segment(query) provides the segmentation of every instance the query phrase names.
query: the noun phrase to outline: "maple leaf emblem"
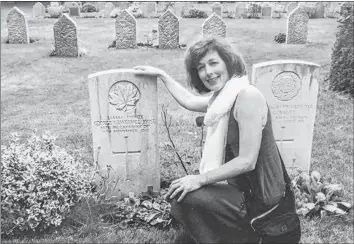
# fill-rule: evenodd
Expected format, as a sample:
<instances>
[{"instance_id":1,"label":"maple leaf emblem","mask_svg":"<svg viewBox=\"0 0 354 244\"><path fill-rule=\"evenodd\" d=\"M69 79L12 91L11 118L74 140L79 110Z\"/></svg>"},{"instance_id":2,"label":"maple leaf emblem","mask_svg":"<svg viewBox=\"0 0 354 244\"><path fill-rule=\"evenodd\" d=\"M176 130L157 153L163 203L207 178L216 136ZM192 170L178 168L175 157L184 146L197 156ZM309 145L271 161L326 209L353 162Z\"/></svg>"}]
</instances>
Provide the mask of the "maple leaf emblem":
<instances>
[{"instance_id":1,"label":"maple leaf emblem","mask_svg":"<svg viewBox=\"0 0 354 244\"><path fill-rule=\"evenodd\" d=\"M123 81L115 83L112 87L111 87L108 95L109 99L109 103L114 106L117 110L126 112L132 110L136 108L136 105L140 98L140 92L138 88L132 83L128 81Z\"/></svg>"}]
</instances>

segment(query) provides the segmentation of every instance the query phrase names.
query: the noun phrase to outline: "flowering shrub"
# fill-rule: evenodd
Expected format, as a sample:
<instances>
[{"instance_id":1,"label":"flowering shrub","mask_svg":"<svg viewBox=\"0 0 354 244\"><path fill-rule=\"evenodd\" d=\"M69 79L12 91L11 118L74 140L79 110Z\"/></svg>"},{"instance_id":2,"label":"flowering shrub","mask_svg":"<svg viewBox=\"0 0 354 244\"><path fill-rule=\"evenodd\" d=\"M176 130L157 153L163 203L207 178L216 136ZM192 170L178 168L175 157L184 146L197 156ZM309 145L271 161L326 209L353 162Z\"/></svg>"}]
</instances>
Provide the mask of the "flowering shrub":
<instances>
[{"instance_id":1,"label":"flowering shrub","mask_svg":"<svg viewBox=\"0 0 354 244\"><path fill-rule=\"evenodd\" d=\"M1 166L2 170L1 185L1 197L2 201L1 208L1 212L2 234L9 235L29 230L36 231L40 231L44 230L50 226L59 226L65 216L78 201L90 191L90 184L94 170L86 164L76 159L61 148L54 144L56 138L48 133L38 136L34 133L25 143L20 143L18 134L13 134L8 146L1 145Z\"/></svg>"}]
</instances>

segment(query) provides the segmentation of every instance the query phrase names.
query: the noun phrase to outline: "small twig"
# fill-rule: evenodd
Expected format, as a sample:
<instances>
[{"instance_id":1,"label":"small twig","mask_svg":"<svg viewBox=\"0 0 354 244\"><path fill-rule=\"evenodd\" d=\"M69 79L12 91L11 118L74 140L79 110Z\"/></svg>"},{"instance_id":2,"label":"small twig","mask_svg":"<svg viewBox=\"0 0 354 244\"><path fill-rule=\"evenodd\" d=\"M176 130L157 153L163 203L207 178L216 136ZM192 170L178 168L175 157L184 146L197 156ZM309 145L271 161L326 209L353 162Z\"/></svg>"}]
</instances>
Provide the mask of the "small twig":
<instances>
[{"instance_id":1,"label":"small twig","mask_svg":"<svg viewBox=\"0 0 354 244\"><path fill-rule=\"evenodd\" d=\"M171 117L169 117L169 123L167 123L167 108L163 107L165 106L163 104L162 107L161 116L164 123L165 127L167 131L168 137L172 145L175 150L174 150L185 172L188 176L188 172L181 157L178 152L176 147L171 137L169 129L171 125Z\"/></svg>"}]
</instances>

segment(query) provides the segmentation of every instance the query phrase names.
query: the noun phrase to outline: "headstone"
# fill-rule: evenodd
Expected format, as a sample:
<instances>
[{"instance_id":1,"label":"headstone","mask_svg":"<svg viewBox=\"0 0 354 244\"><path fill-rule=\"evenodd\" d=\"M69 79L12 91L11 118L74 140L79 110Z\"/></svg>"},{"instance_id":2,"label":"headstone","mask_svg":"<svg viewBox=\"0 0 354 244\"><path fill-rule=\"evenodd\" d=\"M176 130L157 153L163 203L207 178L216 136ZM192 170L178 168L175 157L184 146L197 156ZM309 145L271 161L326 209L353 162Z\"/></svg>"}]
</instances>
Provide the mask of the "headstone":
<instances>
[{"instance_id":1,"label":"headstone","mask_svg":"<svg viewBox=\"0 0 354 244\"><path fill-rule=\"evenodd\" d=\"M104 9L105 5L105 2L95 2L95 4L94 4L96 8L97 12L98 12Z\"/></svg>"},{"instance_id":2,"label":"headstone","mask_svg":"<svg viewBox=\"0 0 354 244\"><path fill-rule=\"evenodd\" d=\"M222 17L222 6L221 4L217 2L218 3L213 4L212 7L212 13L216 13L218 16Z\"/></svg>"},{"instance_id":3,"label":"headstone","mask_svg":"<svg viewBox=\"0 0 354 244\"><path fill-rule=\"evenodd\" d=\"M166 11L166 12L161 15L158 21L159 44L159 48L162 49L172 49L179 48L179 21L178 17L169 10Z\"/></svg>"},{"instance_id":4,"label":"headstone","mask_svg":"<svg viewBox=\"0 0 354 244\"><path fill-rule=\"evenodd\" d=\"M77 3L73 3L70 7L69 5L69 16L72 17L79 17L80 15L80 7Z\"/></svg>"},{"instance_id":5,"label":"headstone","mask_svg":"<svg viewBox=\"0 0 354 244\"><path fill-rule=\"evenodd\" d=\"M252 70L252 83L261 91L265 98L271 113L274 136L278 145L279 150L286 166L299 168L303 171L309 171L310 165L313 135L317 101L318 87L317 79L319 74L319 65L307 62L292 60L283 60L254 64Z\"/></svg>"},{"instance_id":6,"label":"headstone","mask_svg":"<svg viewBox=\"0 0 354 244\"><path fill-rule=\"evenodd\" d=\"M210 35L218 36L224 38L226 37L226 25L224 21L215 13L214 13L210 16L203 22L202 27L202 32L203 36Z\"/></svg>"},{"instance_id":7,"label":"headstone","mask_svg":"<svg viewBox=\"0 0 354 244\"><path fill-rule=\"evenodd\" d=\"M115 7L111 2L107 2L105 5L104 10L104 16L106 17L110 17L111 12L115 9ZM122 8L118 8L121 9L122 11Z\"/></svg>"},{"instance_id":8,"label":"headstone","mask_svg":"<svg viewBox=\"0 0 354 244\"><path fill-rule=\"evenodd\" d=\"M38 17L44 17L45 15L45 6L40 2L36 2L33 7L33 17L37 18Z\"/></svg>"},{"instance_id":9,"label":"headstone","mask_svg":"<svg viewBox=\"0 0 354 244\"><path fill-rule=\"evenodd\" d=\"M272 11L272 7L270 5L266 4L264 4L261 9L261 11L262 15L261 13L262 18L271 18Z\"/></svg>"},{"instance_id":10,"label":"headstone","mask_svg":"<svg viewBox=\"0 0 354 244\"><path fill-rule=\"evenodd\" d=\"M117 187L113 189L112 195L119 197L127 196L130 192L140 195L150 189L150 192L158 192L160 188L160 182L158 145L158 113L157 90L157 78L150 76L135 76L133 70L109 70L96 73L88 76L90 101L91 107L91 118L93 142L93 150L94 158L97 162L102 175L107 167L111 168L110 175L112 180L117 180Z\"/></svg>"},{"instance_id":11,"label":"headstone","mask_svg":"<svg viewBox=\"0 0 354 244\"><path fill-rule=\"evenodd\" d=\"M117 7L122 10L127 9L130 7L130 3L128 2L114 2L115 6L116 7Z\"/></svg>"},{"instance_id":12,"label":"headstone","mask_svg":"<svg viewBox=\"0 0 354 244\"><path fill-rule=\"evenodd\" d=\"M134 16L126 10L123 10L119 12L117 17L115 21L116 41L116 48L119 49L137 48L136 37L136 20Z\"/></svg>"},{"instance_id":13,"label":"headstone","mask_svg":"<svg viewBox=\"0 0 354 244\"><path fill-rule=\"evenodd\" d=\"M241 2L236 4L235 13L236 18L245 18L246 14L246 7L245 3Z\"/></svg>"},{"instance_id":14,"label":"headstone","mask_svg":"<svg viewBox=\"0 0 354 244\"><path fill-rule=\"evenodd\" d=\"M78 55L78 35L76 23L67 14L63 14L56 23L55 23L53 28L54 32L54 36L55 48L56 56L63 57L77 57Z\"/></svg>"},{"instance_id":15,"label":"headstone","mask_svg":"<svg viewBox=\"0 0 354 244\"><path fill-rule=\"evenodd\" d=\"M291 4L290 2L288 6L287 4L287 14L289 15L294 9L298 7L298 3L292 2Z\"/></svg>"},{"instance_id":16,"label":"headstone","mask_svg":"<svg viewBox=\"0 0 354 244\"><path fill-rule=\"evenodd\" d=\"M322 2L318 2L314 4L315 10L315 18L324 18L325 6Z\"/></svg>"},{"instance_id":17,"label":"headstone","mask_svg":"<svg viewBox=\"0 0 354 244\"><path fill-rule=\"evenodd\" d=\"M309 18L306 12L299 6L294 10L290 13L287 19L287 24L286 43L289 44L305 44L307 40L308 30L308 24Z\"/></svg>"},{"instance_id":18,"label":"headstone","mask_svg":"<svg viewBox=\"0 0 354 244\"><path fill-rule=\"evenodd\" d=\"M60 5L60 3L58 2L50 2L50 6L53 7L59 7Z\"/></svg>"},{"instance_id":19,"label":"headstone","mask_svg":"<svg viewBox=\"0 0 354 244\"><path fill-rule=\"evenodd\" d=\"M9 39L9 44L27 44L30 42L29 38L29 34L28 23L24 13L18 8L15 5L10 11L7 16L8 40Z\"/></svg>"},{"instance_id":20,"label":"headstone","mask_svg":"<svg viewBox=\"0 0 354 244\"><path fill-rule=\"evenodd\" d=\"M143 10L143 15L147 18L151 18L155 16L156 14L156 2L143 2L141 6L142 12Z\"/></svg>"}]
</instances>

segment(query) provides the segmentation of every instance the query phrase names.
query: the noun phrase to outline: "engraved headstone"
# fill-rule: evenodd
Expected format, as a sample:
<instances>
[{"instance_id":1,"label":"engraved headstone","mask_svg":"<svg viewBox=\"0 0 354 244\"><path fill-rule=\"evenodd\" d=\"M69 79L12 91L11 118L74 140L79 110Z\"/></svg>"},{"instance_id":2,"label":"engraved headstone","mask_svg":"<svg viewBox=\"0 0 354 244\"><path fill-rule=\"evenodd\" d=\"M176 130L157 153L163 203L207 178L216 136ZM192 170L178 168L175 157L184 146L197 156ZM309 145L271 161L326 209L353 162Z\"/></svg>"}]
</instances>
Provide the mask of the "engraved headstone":
<instances>
[{"instance_id":1,"label":"engraved headstone","mask_svg":"<svg viewBox=\"0 0 354 244\"><path fill-rule=\"evenodd\" d=\"M33 7L33 17L37 18L38 17L44 17L45 15L45 6L40 2L36 2Z\"/></svg>"},{"instance_id":2,"label":"engraved headstone","mask_svg":"<svg viewBox=\"0 0 354 244\"><path fill-rule=\"evenodd\" d=\"M265 4L261 7L261 11L262 15L261 13L262 18L271 18L272 11L272 7L268 4Z\"/></svg>"},{"instance_id":3,"label":"engraved headstone","mask_svg":"<svg viewBox=\"0 0 354 244\"><path fill-rule=\"evenodd\" d=\"M272 119L272 127L277 144L285 164L288 167L294 167L305 171L309 171L310 167L312 144L317 101L318 85L319 65L307 62L292 60L281 60L254 64L252 70L252 83L261 91L265 98L269 107Z\"/></svg>"},{"instance_id":4,"label":"engraved headstone","mask_svg":"<svg viewBox=\"0 0 354 244\"><path fill-rule=\"evenodd\" d=\"M159 44L159 48L162 49L172 49L179 48L179 21L178 17L169 10L166 11L166 12L161 15L158 21Z\"/></svg>"},{"instance_id":5,"label":"engraved headstone","mask_svg":"<svg viewBox=\"0 0 354 244\"><path fill-rule=\"evenodd\" d=\"M54 32L54 42L56 55L60 57L77 57L78 55L78 35L76 23L67 14L63 14L56 23L55 23L53 28Z\"/></svg>"},{"instance_id":6,"label":"engraved headstone","mask_svg":"<svg viewBox=\"0 0 354 244\"><path fill-rule=\"evenodd\" d=\"M222 9L223 11L222 7L223 8L222 4L221 4L217 2L218 3L213 4L212 7L212 13L216 13L218 16L222 17Z\"/></svg>"},{"instance_id":7,"label":"engraved headstone","mask_svg":"<svg viewBox=\"0 0 354 244\"><path fill-rule=\"evenodd\" d=\"M28 23L24 13L18 8L15 5L10 11L7 16L7 21L8 35L9 43L12 44L27 44L30 42L29 39L29 34Z\"/></svg>"},{"instance_id":8,"label":"engraved headstone","mask_svg":"<svg viewBox=\"0 0 354 244\"><path fill-rule=\"evenodd\" d=\"M221 37L225 38L226 36L226 25L224 21L215 13L214 13L210 16L203 22L202 27L202 32L203 36L210 35L212 35Z\"/></svg>"},{"instance_id":9,"label":"engraved headstone","mask_svg":"<svg viewBox=\"0 0 354 244\"><path fill-rule=\"evenodd\" d=\"M110 17L111 12L115 9L115 7L111 2L107 2L105 5L104 10L104 17ZM118 8L121 9L123 8Z\"/></svg>"},{"instance_id":10,"label":"engraved headstone","mask_svg":"<svg viewBox=\"0 0 354 244\"><path fill-rule=\"evenodd\" d=\"M113 180L117 181L117 187L112 190L112 195L119 197L127 196L131 191L136 195L140 195L150 189L151 192L157 192L160 188L160 181L158 147L158 123L157 78L150 76L143 77L134 75L134 70L121 69L119 70L109 70L96 73L88 76L89 90L91 109L91 118L93 142L93 150L94 158L98 162L99 170L103 175L108 166L111 168L109 180Z\"/></svg>"},{"instance_id":11,"label":"engraved headstone","mask_svg":"<svg viewBox=\"0 0 354 244\"><path fill-rule=\"evenodd\" d=\"M69 8L69 16L72 17L76 17L80 16L80 6L76 3L72 3L71 7L70 5Z\"/></svg>"},{"instance_id":12,"label":"engraved headstone","mask_svg":"<svg viewBox=\"0 0 354 244\"><path fill-rule=\"evenodd\" d=\"M119 11L118 15L115 21L116 41L116 48L119 49L137 48L136 37L136 20L134 16L126 10L121 10L123 11Z\"/></svg>"},{"instance_id":13,"label":"engraved headstone","mask_svg":"<svg viewBox=\"0 0 354 244\"><path fill-rule=\"evenodd\" d=\"M318 2L314 4L315 10L315 18L324 18L325 9L325 5L321 2Z\"/></svg>"},{"instance_id":14,"label":"engraved headstone","mask_svg":"<svg viewBox=\"0 0 354 244\"><path fill-rule=\"evenodd\" d=\"M241 2L239 3L237 3L235 9L235 14L236 18L245 18L246 14L246 7L245 3Z\"/></svg>"},{"instance_id":15,"label":"engraved headstone","mask_svg":"<svg viewBox=\"0 0 354 244\"><path fill-rule=\"evenodd\" d=\"M288 16L294 9L298 7L298 3L292 2L291 4L290 2L288 6L287 4L287 9L286 7L287 11Z\"/></svg>"},{"instance_id":16,"label":"engraved headstone","mask_svg":"<svg viewBox=\"0 0 354 244\"><path fill-rule=\"evenodd\" d=\"M287 19L287 24L286 43L289 44L305 44L307 40L308 30L308 24L309 18L306 12L299 6L294 10L290 13Z\"/></svg>"}]
</instances>

